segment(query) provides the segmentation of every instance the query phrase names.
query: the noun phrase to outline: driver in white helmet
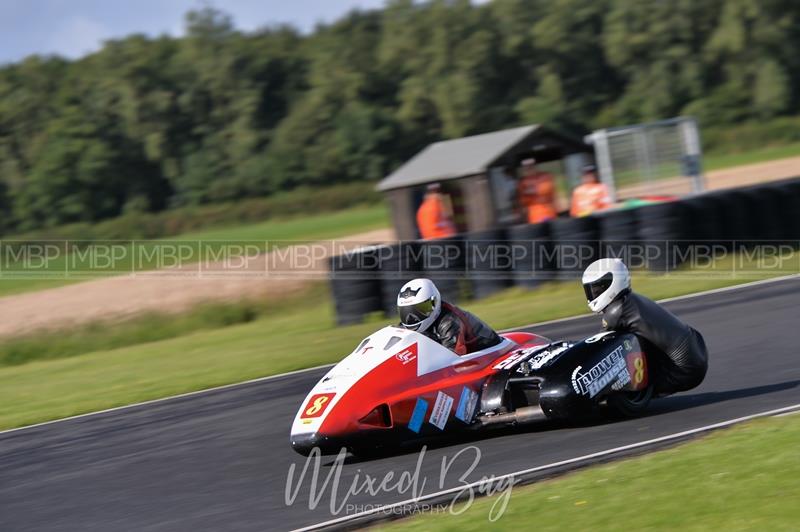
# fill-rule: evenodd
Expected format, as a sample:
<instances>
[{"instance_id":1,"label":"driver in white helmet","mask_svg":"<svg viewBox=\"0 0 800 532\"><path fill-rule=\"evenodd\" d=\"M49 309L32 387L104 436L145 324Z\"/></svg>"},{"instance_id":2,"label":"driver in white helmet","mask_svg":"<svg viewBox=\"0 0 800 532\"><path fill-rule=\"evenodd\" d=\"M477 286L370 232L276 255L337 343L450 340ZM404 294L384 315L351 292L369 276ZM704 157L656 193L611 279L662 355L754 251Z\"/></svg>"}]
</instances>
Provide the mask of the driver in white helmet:
<instances>
[{"instance_id":1,"label":"driver in white helmet","mask_svg":"<svg viewBox=\"0 0 800 532\"><path fill-rule=\"evenodd\" d=\"M656 358L655 383L655 392L663 395L694 388L704 380L708 365L708 354L702 335L655 302L632 291L630 273L622 260L614 258L606 258L593 262L584 272L582 282L590 310L603 315L603 329L634 333L644 342L645 351L651 353L655 350L664 354Z\"/></svg>"},{"instance_id":2,"label":"driver in white helmet","mask_svg":"<svg viewBox=\"0 0 800 532\"><path fill-rule=\"evenodd\" d=\"M501 340L494 330L474 315L442 300L440 293L432 280L419 278L410 281L404 285L398 295L397 304L401 326L424 334L459 355L463 355L484 349L498 344Z\"/></svg>"}]
</instances>

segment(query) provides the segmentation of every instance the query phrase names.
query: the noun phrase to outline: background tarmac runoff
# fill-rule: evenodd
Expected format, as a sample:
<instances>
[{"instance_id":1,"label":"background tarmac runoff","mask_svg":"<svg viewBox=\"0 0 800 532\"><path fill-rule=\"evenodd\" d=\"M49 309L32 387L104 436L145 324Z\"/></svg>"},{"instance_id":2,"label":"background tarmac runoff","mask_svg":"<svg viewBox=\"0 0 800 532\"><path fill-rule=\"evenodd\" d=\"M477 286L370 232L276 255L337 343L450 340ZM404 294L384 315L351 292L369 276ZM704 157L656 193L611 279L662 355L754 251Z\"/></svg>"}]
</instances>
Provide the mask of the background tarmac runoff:
<instances>
[{"instance_id":1,"label":"background tarmac runoff","mask_svg":"<svg viewBox=\"0 0 800 532\"><path fill-rule=\"evenodd\" d=\"M314 511L309 509L309 471L292 506L284 503L289 464L302 468L305 460L291 450L288 439L291 422L303 398L327 368L321 368L172 399L0 433L0 530L291 530L342 517L331 514L329 490ZM474 482L484 476L507 474L800 403L800 361L798 357L800 278L792 278L668 301L666 306L704 334L710 351L710 369L704 384L694 390L652 402L650 414L640 419L576 426L548 424L518 432L503 432L465 443L452 443L427 449L419 476L428 479L423 494L439 491L441 461L469 445L479 447L482 459L465 480ZM369 461L350 461L344 466L339 484L343 492L357 474L381 478L390 471L414 473L419 455L415 452ZM599 319L593 315L527 328L555 339L578 339L599 330ZM395 491L373 497L365 494L349 498L348 504L387 504L410 499ZM444 488L457 486L473 458L454 463L444 482ZM326 477L332 457L323 460L320 482Z\"/></svg>"}]
</instances>

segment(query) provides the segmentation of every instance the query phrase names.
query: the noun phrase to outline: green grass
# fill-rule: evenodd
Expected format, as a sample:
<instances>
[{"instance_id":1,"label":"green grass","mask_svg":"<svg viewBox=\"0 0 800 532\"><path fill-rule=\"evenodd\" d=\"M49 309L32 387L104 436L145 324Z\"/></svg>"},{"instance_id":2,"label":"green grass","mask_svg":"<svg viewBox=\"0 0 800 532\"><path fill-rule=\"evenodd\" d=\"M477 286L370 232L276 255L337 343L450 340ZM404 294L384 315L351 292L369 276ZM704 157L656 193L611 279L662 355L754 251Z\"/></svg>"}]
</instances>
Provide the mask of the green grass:
<instances>
[{"instance_id":1,"label":"green grass","mask_svg":"<svg viewBox=\"0 0 800 532\"><path fill-rule=\"evenodd\" d=\"M182 243L188 253L182 257L181 264L189 264L202 260L225 244L249 243L262 252L267 246L266 241L270 240L270 249L288 244L287 240L313 241L342 237L387 226L388 222L385 206L381 205L356 207L341 211L285 220L271 220L264 222L189 233L166 239L136 244L136 249L126 242L97 242L101 247L111 243L119 246L120 259L111 261L108 266L92 267L90 254L83 260L76 254L68 254L59 248L52 248L52 258L35 270L23 269L23 261L8 260L8 254L2 257L4 267L0 271L0 296L61 286L88 279L128 272L134 267L140 271L159 267L170 262L159 262L161 256L152 252L159 246ZM67 269L76 272L70 276L66 274Z\"/></svg>"},{"instance_id":2,"label":"green grass","mask_svg":"<svg viewBox=\"0 0 800 532\"><path fill-rule=\"evenodd\" d=\"M737 166L757 163L791 157L800 156L800 143L792 143L781 146L773 146L741 152L719 153L712 153L704 156L704 171L708 171Z\"/></svg>"},{"instance_id":3,"label":"green grass","mask_svg":"<svg viewBox=\"0 0 800 532\"><path fill-rule=\"evenodd\" d=\"M358 341L390 320L378 319L350 327L334 327L331 304L324 289L318 288L300 302L284 306L286 301L272 301L265 305L262 316L247 323L230 326L200 319L167 330L166 339L151 342L150 321L136 322L127 330L122 326L110 337L94 337L91 330L84 339L57 332L44 335L40 340L48 353L73 354L70 358L34 361L0 369L0 428L8 428L200 389L337 361L350 351ZM498 329L587 312L580 287L575 281L548 284L532 292L514 289L490 298L463 305ZM637 273L634 282L637 290L655 299L734 284L743 280L724 276L695 278L689 272L662 277ZM798 270L795 264L782 270L761 273L765 277ZM78 354L82 345L90 350L101 346L123 346ZM16 339L0 345L0 354L10 349Z\"/></svg>"},{"instance_id":4,"label":"green grass","mask_svg":"<svg viewBox=\"0 0 800 532\"><path fill-rule=\"evenodd\" d=\"M564 477L524 487L514 487L504 514L493 523L487 519L498 495L476 500L470 507L456 506L455 512L465 510L459 515L444 513L420 516L377 527L387 531L447 531L522 530L553 531L565 529L583 531L641 530L724 531L755 530L797 530L800 522L800 452L800 416L796 415L747 423L671 449L574 473Z\"/></svg>"}]
</instances>

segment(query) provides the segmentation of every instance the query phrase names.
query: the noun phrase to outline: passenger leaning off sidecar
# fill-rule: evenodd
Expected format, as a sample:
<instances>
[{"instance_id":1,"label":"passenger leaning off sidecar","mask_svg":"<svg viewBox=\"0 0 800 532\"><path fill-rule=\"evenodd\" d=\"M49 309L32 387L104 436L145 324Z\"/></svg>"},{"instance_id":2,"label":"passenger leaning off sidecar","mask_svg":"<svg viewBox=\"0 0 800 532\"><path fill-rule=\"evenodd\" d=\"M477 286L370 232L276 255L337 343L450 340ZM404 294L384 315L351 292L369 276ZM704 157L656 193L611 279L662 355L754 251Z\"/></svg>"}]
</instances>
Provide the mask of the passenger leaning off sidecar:
<instances>
[{"instance_id":1,"label":"passenger leaning off sidecar","mask_svg":"<svg viewBox=\"0 0 800 532\"><path fill-rule=\"evenodd\" d=\"M647 357L654 374L655 393L662 395L690 389L699 385L706 375L708 364L708 353L702 335L655 302L632 291L630 273L622 261L618 259L605 258L594 262L585 270L582 281L590 310L603 315L603 329L634 333L643 340L646 353L654 348L665 356Z\"/></svg>"},{"instance_id":2,"label":"passenger leaning off sidecar","mask_svg":"<svg viewBox=\"0 0 800 532\"><path fill-rule=\"evenodd\" d=\"M435 284L430 279L420 278L408 282L402 288L397 299L397 305L402 327L421 333L460 355L464 355L497 345L501 340L494 330L474 315L451 304L443 301Z\"/></svg>"}]
</instances>

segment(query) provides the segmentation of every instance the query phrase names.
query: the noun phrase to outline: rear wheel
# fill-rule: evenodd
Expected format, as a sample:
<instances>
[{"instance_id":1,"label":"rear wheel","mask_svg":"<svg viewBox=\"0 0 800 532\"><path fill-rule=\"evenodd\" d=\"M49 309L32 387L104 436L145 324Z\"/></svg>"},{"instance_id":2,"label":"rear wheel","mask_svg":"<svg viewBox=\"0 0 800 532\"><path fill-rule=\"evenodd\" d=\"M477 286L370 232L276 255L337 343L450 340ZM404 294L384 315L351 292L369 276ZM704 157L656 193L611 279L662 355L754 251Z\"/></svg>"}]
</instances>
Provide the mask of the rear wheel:
<instances>
[{"instance_id":1,"label":"rear wheel","mask_svg":"<svg viewBox=\"0 0 800 532\"><path fill-rule=\"evenodd\" d=\"M653 386L649 385L643 390L632 392L619 392L609 395L607 399L607 404L610 409L621 416L628 417L637 417L643 415L646 410L653 395Z\"/></svg>"}]
</instances>

